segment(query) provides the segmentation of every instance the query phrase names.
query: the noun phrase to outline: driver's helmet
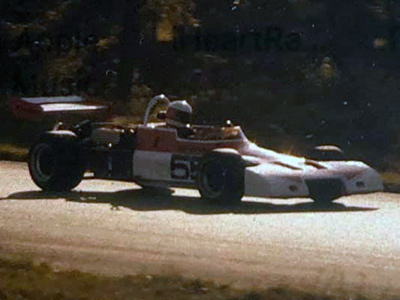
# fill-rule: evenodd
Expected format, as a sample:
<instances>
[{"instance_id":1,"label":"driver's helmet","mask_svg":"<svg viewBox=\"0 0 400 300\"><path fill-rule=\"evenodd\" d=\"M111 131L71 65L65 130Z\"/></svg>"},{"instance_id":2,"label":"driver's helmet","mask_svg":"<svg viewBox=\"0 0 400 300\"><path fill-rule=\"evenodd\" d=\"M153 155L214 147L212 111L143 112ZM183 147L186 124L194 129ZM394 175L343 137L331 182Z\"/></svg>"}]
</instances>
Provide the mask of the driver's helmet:
<instances>
[{"instance_id":1,"label":"driver's helmet","mask_svg":"<svg viewBox=\"0 0 400 300\"><path fill-rule=\"evenodd\" d=\"M187 127L187 125L191 123L192 112L192 108L185 100L181 100L179 101L175 101L169 104L167 108L166 115L166 123L170 126L178 128L182 128Z\"/></svg>"}]
</instances>

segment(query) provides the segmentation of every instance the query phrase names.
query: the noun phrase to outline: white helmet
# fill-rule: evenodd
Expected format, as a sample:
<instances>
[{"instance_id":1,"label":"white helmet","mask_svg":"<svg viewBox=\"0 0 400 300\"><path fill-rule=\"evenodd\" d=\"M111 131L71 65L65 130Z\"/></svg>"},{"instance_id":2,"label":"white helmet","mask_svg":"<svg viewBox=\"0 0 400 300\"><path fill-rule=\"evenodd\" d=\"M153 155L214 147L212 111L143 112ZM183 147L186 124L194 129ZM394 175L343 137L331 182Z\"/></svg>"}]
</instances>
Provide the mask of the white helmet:
<instances>
[{"instance_id":1,"label":"white helmet","mask_svg":"<svg viewBox=\"0 0 400 300\"><path fill-rule=\"evenodd\" d=\"M185 100L181 100L179 101L175 101L169 104L166 113L166 123L170 126L180 128L184 128L188 124L190 124L192 115L192 108Z\"/></svg>"}]
</instances>

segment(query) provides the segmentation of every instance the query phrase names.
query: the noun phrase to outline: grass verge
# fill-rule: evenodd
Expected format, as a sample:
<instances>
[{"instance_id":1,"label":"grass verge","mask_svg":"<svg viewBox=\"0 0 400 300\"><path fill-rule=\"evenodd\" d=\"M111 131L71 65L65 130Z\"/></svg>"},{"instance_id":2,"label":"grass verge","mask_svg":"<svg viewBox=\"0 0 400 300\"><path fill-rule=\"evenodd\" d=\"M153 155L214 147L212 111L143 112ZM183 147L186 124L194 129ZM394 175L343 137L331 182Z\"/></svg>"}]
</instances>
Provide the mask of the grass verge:
<instances>
[{"instance_id":1,"label":"grass verge","mask_svg":"<svg viewBox=\"0 0 400 300\"><path fill-rule=\"evenodd\" d=\"M27 161L28 155L28 149L27 147L19 146L11 144L0 144L0 160L21 161Z\"/></svg>"},{"instance_id":2,"label":"grass verge","mask_svg":"<svg viewBox=\"0 0 400 300\"><path fill-rule=\"evenodd\" d=\"M253 291L237 290L225 285L217 285L213 283L199 280L191 280L178 277L140 275L119 277L109 277L79 272L80 271L56 272L46 264L36 264L16 258L0 257L0 299L5 300L25 299L30 300L68 300L77 299L82 300L107 299L111 300L128 299L152 300L159 299L172 299L176 300L185 299L213 300L218 299L225 300L267 300L306 299L310 300L319 299L340 299L329 296L314 295L286 288L273 288L261 291Z\"/></svg>"},{"instance_id":3,"label":"grass verge","mask_svg":"<svg viewBox=\"0 0 400 300\"><path fill-rule=\"evenodd\" d=\"M385 191L397 193L400 193L400 174L396 172L391 171L387 171L380 174L384 184Z\"/></svg>"}]
</instances>

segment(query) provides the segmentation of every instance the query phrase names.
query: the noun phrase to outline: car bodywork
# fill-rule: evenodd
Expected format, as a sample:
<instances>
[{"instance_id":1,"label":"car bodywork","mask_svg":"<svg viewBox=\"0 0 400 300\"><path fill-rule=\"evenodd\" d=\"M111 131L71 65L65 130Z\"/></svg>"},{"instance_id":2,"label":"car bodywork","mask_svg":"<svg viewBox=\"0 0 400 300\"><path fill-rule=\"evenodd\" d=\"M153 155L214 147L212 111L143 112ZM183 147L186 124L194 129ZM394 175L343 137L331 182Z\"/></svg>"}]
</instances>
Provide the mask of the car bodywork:
<instances>
[{"instance_id":1,"label":"car bodywork","mask_svg":"<svg viewBox=\"0 0 400 300\"><path fill-rule=\"evenodd\" d=\"M309 197L312 193L311 189L331 189L334 184L338 189L338 196L379 191L383 188L382 183L377 172L362 162L356 161L319 161L279 153L259 146L249 141L243 133L240 127L199 127L195 129L210 133L210 137L204 140L195 136L185 139L179 137L176 129L159 126L137 126L138 145L133 156L133 173L136 181L142 184L174 186L184 186L196 187L198 166L204 154L215 149L234 149L240 154L246 165L244 175L244 195L251 196L280 198Z\"/></svg>"},{"instance_id":2,"label":"car bodywork","mask_svg":"<svg viewBox=\"0 0 400 300\"><path fill-rule=\"evenodd\" d=\"M37 144L33 146L30 153L30 169L33 180L43 189L70 189L77 185L83 177L83 172L92 172L92 178L129 181L135 182L142 186L198 188L205 198L226 203L232 198L240 200L243 195L272 198L287 198L308 197L316 200L331 201L345 195L376 192L384 188L377 172L363 162L340 159L323 161L279 153L259 146L247 139L240 127L228 123L226 126L191 126L189 135L183 135L179 129L167 126L164 122L148 123L148 119L151 109L161 100L168 103L166 96L156 96L150 103L145 116L144 124L119 125L111 123L87 121L74 126L59 126L41 136ZM75 180L68 185L57 184L56 180L60 181L72 172ZM53 165L62 164L62 156L68 156L72 163L61 168ZM71 171L70 164L78 168L80 172ZM57 179L51 181L52 176Z\"/></svg>"}]
</instances>

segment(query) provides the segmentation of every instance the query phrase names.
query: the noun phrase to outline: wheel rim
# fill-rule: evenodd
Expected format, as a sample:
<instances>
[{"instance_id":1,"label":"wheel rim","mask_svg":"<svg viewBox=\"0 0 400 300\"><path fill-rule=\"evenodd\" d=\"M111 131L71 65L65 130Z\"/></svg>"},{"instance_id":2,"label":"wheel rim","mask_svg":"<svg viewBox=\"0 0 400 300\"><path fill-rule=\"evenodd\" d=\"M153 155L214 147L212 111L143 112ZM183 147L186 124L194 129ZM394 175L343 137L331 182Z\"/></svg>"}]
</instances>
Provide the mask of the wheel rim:
<instances>
[{"instance_id":1,"label":"wheel rim","mask_svg":"<svg viewBox=\"0 0 400 300\"><path fill-rule=\"evenodd\" d=\"M38 177L38 179L43 180L45 181L50 179L54 172L55 162L54 152L53 150L49 145L45 144L40 144L34 151L33 158L34 170L35 170Z\"/></svg>"},{"instance_id":2,"label":"wheel rim","mask_svg":"<svg viewBox=\"0 0 400 300\"><path fill-rule=\"evenodd\" d=\"M216 160L210 160L205 164L201 173L200 182L203 190L208 197L212 198L216 198L220 197L226 185L226 169L220 161Z\"/></svg>"}]
</instances>

